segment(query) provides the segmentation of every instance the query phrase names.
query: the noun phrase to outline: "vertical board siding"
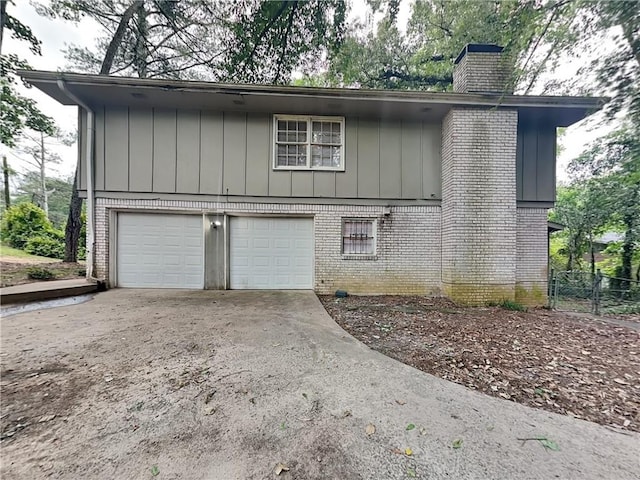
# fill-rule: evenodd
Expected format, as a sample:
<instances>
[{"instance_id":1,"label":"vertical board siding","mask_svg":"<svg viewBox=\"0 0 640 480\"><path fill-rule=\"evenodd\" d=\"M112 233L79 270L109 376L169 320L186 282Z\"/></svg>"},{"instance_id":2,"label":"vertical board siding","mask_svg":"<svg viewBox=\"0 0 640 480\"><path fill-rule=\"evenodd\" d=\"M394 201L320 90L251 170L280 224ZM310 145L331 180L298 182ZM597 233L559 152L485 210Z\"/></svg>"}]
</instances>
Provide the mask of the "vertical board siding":
<instances>
[{"instance_id":1,"label":"vertical board siding","mask_svg":"<svg viewBox=\"0 0 640 480\"><path fill-rule=\"evenodd\" d=\"M380 198L400 198L402 189L402 172L400 166L402 145L401 140L402 129L400 121L383 121L380 125Z\"/></svg>"},{"instance_id":2,"label":"vertical board siding","mask_svg":"<svg viewBox=\"0 0 640 480\"><path fill-rule=\"evenodd\" d=\"M270 133L269 124L271 116L267 114L256 113L247 115L246 158L246 194L254 196L267 196L269 192L268 182L269 178L269 149L272 148L272 141L270 137Z\"/></svg>"},{"instance_id":3,"label":"vertical board siding","mask_svg":"<svg viewBox=\"0 0 640 480\"><path fill-rule=\"evenodd\" d=\"M114 191L127 191L129 187L129 130L128 107L113 107L105 110L105 190Z\"/></svg>"},{"instance_id":4,"label":"vertical board siding","mask_svg":"<svg viewBox=\"0 0 640 480\"><path fill-rule=\"evenodd\" d=\"M360 119L358 131L358 170L357 174L358 182L358 191L357 193L359 198L375 198L379 197L380 176L380 143L379 120Z\"/></svg>"},{"instance_id":5,"label":"vertical board siding","mask_svg":"<svg viewBox=\"0 0 640 480\"><path fill-rule=\"evenodd\" d=\"M223 189L223 194L236 195L244 195L246 192L246 174L247 128L247 113L225 112L224 119L223 134L224 138L223 142L224 182Z\"/></svg>"},{"instance_id":6,"label":"vertical board siding","mask_svg":"<svg viewBox=\"0 0 640 480\"><path fill-rule=\"evenodd\" d=\"M336 176L336 197L341 198L356 198L358 195L358 132L359 128L358 123L358 118L347 117L345 120L345 170Z\"/></svg>"},{"instance_id":7,"label":"vertical board siding","mask_svg":"<svg viewBox=\"0 0 640 480\"><path fill-rule=\"evenodd\" d=\"M199 193L210 194L222 194L223 162L223 124L224 120L222 112L203 111L201 114L201 124L200 147L201 153L199 183Z\"/></svg>"},{"instance_id":8,"label":"vertical board siding","mask_svg":"<svg viewBox=\"0 0 640 480\"><path fill-rule=\"evenodd\" d=\"M517 200L524 200L523 191L523 173L524 151L524 137L520 122L519 123L517 134L516 159L516 196Z\"/></svg>"},{"instance_id":9,"label":"vertical board siding","mask_svg":"<svg viewBox=\"0 0 640 480\"><path fill-rule=\"evenodd\" d=\"M179 110L177 114L177 157L176 180L176 192L181 193L193 193L198 191L199 187L200 163L200 112L196 110Z\"/></svg>"},{"instance_id":10,"label":"vertical board siding","mask_svg":"<svg viewBox=\"0 0 640 480\"><path fill-rule=\"evenodd\" d=\"M442 195L441 182L442 165L441 156L441 124L423 123L422 134L422 159L423 181L423 197L427 199L440 199Z\"/></svg>"},{"instance_id":11,"label":"vertical board siding","mask_svg":"<svg viewBox=\"0 0 640 480\"><path fill-rule=\"evenodd\" d=\"M86 173L85 169L86 161L86 144L87 140L86 136L87 118L87 112L82 108L78 106L78 129L77 136L78 140L77 145L78 151L76 177L77 186L78 190L86 190Z\"/></svg>"},{"instance_id":12,"label":"vertical board siding","mask_svg":"<svg viewBox=\"0 0 640 480\"><path fill-rule=\"evenodd\" d=\"M131 108L129 114L129 126L130 130L129 139L129 190L137 192L152 192L153 156L153 112L151 108Z\"/></svg>"},{"instance_id":13,"label":"vertical board siding","mask_svg":"<svg viewBox=\"0 0 640 480\"><path fill-rule=\"evenodd\" d=\"M271 114L188 110L108 107L96 110L96 162L95 177L97 190L191 194L246 195L250 196L385 199L439 199L441 195L441 125L412 121L366 119L349 117L345 121L345 171L294 171L273 169L273 118ZM540 175L549 175L551 164L537 166ZM549 149L546 135L539 148ZM86 124L86 117L80 116L80 126Z\"/></svg>"},{"instance_id":14,"label":"vertical board siding","mask_svg":"<svg viewBox=\"0 0 640 480\"><path fill-rule=\"evenodd\" d=\"M327 172L317 171L313 173L313 197L335 197L336 172Z\"/></svg>"},{"instance_id":15,"label":"vertical board siding","mask_svg":"<svg viewBox=\"0 0 640 480\"><path fill-rule=\"evenodd\" d=\"M291 174L291 196L298 197L314 197L314 173L310 171L293 171Z\"/></svg>"},{"instance_id":16,"label":"vertical board siding","mask_svg":"<svg viewBox=\"0 0 640 480\"><path fill-rule=\"evenodd\" d=\"M555 127L546 126L538 130L537 165L536 175L537 181L536 190L537 200L548 201L555 201L555 187L556 183L555 175L556 153L556 136Z\"/></svg>"},{"instance_id":17,"label":"vertical board siding","mask_svg":"<svg viewBox=\"0 0 640 480\"><path fill-rule=\"evenodd\" d=\"M523 146L525 154L523 165L523 198L533 200L537 199L537 181L536 177L538 150L538 141L537 130L531 126L524 129Z\"/></svg>"},{"instance_id":18,"label":"vertical board siding","mask_svg":"<svg viewBox=\"0 0 640 480\"><path fill-rule=\"evenodd\" d=\"M402 121L402 151L401 158L402 180L402 199L417 199L422 198L422 176L421 133L422 127L421 123Z\"/></svg>"},{"instance_id":19,"label":"vertical board siding","mask_svg":"<svg viewBox=\"0 0 640 480\"><path fill-rule=\"evenodd\" d=\"M154 109L154 116L153 166L153 192L175 193L176 184L176 145L177 137L176 130L177 126L176 122L177 114L176 110L170 109Z\"/></svg>"},{"instance_id":20,"label":"vertical board siding","mask_svg":"<svg viewBox=\"0 0 640 480\"><path fill-rule=\"evenodd\" d=\"M105 116L105 110L102 106L94 111L95 115L95 164L94 175L95 183L94 188L97 190L105 190L105 122L104 120Z\"/></svg>"},{"instance_id":21,"label":"vertical board siding","mask_svg":"<svg viewBox=\"0 0 640 480\"><path fill-rule=\"evenodd\" d=\"M526 201L538 201L551 202L555 201L556 135L555 127L535 122L520 121L518 127L516 165L516 174L517 200Z\"/></svg>"}]
</instances>

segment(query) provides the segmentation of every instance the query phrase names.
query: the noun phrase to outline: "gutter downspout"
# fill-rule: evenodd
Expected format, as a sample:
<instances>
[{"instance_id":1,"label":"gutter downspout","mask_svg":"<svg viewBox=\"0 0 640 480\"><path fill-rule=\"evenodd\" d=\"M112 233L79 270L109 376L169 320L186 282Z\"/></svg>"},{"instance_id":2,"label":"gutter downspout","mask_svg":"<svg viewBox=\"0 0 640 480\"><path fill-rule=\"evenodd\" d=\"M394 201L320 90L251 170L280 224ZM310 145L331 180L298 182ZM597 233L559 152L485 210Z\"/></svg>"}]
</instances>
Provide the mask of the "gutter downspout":
<instances>
[{"instance_id":1,"label":"gutter downspout","mask_svg":"<svg viewBox=\"0 0 640 480\"><path fill-rule=\"evenodd\" d=\"M94 209L93 160L93 138L95 127L95 116L93 111L89 106L68 90L63 79L57 79L57 85L62 92L87 112L86 143L86 151L87 167L86 171L87 191L87 219L86 260L87 267L86 272L87 279L96 279L94 275L94 251L95 241L94 218L95 214ZM82 157L79 161L81 164Z\"/></svg>"}]
</instances>

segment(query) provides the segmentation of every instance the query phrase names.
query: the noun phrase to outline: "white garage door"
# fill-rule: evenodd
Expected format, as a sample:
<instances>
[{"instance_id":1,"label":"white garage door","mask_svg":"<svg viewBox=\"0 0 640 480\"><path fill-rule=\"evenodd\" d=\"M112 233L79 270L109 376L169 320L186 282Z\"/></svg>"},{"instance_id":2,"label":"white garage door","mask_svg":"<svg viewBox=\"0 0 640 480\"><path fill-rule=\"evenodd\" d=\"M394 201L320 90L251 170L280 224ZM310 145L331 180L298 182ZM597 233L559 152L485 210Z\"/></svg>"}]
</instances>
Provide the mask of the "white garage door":
<instances>
[{"instance_id":1,"label":"white garage door","mask_svg":"<svg viewBox=\"0 0 640 480\"><path fill-rule=\"evenodd\" d=\"M230 285L232 289L313 289L313 220L309 218L272 218L232 217L230 224Z\"/></svg>"},{"instance_id":2,"label":"white garage door","mask_svg":"<svg viewBox=\"0 0 640 480\"><path fill-rule=\"evenodd\" d=\"M121 287L150 288L177 288L200 289L204 288L203 245L203 218L198 215L129 213L119 213L117 235L117 284Z\"/></svg>"}]
</instances>

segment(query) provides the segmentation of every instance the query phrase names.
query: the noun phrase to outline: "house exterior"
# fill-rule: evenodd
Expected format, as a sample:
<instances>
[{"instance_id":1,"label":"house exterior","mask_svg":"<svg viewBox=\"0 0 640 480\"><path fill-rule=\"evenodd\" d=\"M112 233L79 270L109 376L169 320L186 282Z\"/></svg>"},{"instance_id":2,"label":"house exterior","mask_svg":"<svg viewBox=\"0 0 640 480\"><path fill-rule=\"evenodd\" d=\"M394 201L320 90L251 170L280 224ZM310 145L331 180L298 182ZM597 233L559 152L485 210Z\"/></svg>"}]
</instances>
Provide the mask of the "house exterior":
<instances>
[{"instance_id":1,"label":"house exterior","mask_svg":"<svg viewBox=\"0 0 640 480\"><path fill-rule=\"evenodd\" d=\"M313 289L319 293L333 293L337 288L360 294L443 294L468 305L511 298L527 304L544 304L547 290L547 212L555 200L556 126L569 126L600 107L595 98L517 96L505 92L506 73L500 46L468 45L456 60L453 93L406 92L244 85L140 79L32 71L20 72L24 79L63 104L79 106L79 187L89 206L88 247L89 274L115 287L238 289Z\"/></svg>"}]
</instances>

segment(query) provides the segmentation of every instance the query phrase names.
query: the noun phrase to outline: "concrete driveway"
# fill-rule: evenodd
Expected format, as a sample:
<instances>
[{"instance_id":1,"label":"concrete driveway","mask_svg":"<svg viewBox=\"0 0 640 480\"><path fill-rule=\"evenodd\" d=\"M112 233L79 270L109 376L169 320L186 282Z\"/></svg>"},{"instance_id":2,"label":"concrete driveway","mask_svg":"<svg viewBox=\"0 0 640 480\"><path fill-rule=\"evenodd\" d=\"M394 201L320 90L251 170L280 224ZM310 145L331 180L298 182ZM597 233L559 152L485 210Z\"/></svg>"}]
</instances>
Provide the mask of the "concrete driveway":
<instances>
[{"instance_id":1,"label":"concrete driveway","mask_svg":"<svg viewBox=\"0 0 640 480\"><path fill-rule=\"evenodd\" d=\"M1 477L14 479L51 478L328 479L483 478L637 478L640 474L640 435L619 433L601 426L491 398L428 375L368 349L335 325L312 292L249 292L111 290L83 304L16 315L2 319L2 413L3 429ZM535 437L545 437L557 443L559 451L546 450L539 441ZM274 469L279 462L290 468L277 476ZM366 434L368 424L375 425L375 434Z\"/></svg>"}]
</instances>

